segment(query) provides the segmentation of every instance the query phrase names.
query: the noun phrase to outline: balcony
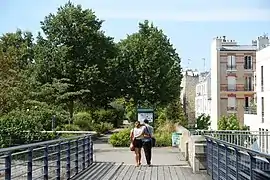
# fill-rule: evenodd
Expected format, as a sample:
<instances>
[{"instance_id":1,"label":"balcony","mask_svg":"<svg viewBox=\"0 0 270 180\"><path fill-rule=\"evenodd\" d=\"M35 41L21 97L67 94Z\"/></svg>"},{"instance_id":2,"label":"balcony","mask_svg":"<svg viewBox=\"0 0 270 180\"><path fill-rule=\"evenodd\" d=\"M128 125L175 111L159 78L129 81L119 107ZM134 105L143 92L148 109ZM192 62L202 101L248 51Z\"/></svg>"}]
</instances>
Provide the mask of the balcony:
<instances>
[{"instance_id":1,"label":"balcony","mask_svg":"<svg viewBox=\"0 0 270 180\"><path fill-rule=\"evenodd\" d=\"M227 111L233 112L237 111L237 107L227 107Z\"/></svg>"},{"instance_id":2,"label":"balcony","mask_svg":"<svg viewBox=\"0 0 270 180\"><path fill-rule=\"evenodd\" d=\"M237 71L236 66L237 65L227 65L227 71L231 71L229 72L233 71Z\"/></svg>"},{"instance_id":3,"label":"balcony","mask_svg":"<svg viewBox=\"0 0 270 180\"><path fill-rule=\"evenodd\" d=\"M256 107L244 107L244 114L250 114L257 115L257 111Z\"/></svg>"},{"instance_id":4,"label":"balcony","mask_svg":"<svg viewBox=\"0 0 270 180\"><path fill-rule=\"evenodd\" d=\"M248 91L254 91L254 88L250 86L247 86L243 88L245 89L243 90Z\"/></svg>"}]
</instances>

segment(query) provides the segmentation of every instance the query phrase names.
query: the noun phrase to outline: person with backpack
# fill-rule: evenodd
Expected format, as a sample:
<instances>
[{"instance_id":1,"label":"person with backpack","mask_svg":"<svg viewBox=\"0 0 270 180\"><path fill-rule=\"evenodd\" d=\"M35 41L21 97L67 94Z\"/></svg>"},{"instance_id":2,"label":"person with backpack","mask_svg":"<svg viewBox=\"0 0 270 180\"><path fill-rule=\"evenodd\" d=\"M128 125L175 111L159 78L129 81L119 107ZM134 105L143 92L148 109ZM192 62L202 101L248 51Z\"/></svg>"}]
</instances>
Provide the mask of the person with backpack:
<instances>
[{"instance_id":1,"label":"person with backpack","mask_svg":"<svg viewBox=\"0 0 270 180\"><path fill-rule=\"evenodd\" d=\"M148 166L151 166L152 152L152 147L155 146L155 139L153 134L154 132L154 128L150 125L149 124L149 120L145 119L144 122L145 127L144 131L145 129L145 134L143 140L142 138L142 143L143 147L146 160Z\"/></svg>"}]
</instances>

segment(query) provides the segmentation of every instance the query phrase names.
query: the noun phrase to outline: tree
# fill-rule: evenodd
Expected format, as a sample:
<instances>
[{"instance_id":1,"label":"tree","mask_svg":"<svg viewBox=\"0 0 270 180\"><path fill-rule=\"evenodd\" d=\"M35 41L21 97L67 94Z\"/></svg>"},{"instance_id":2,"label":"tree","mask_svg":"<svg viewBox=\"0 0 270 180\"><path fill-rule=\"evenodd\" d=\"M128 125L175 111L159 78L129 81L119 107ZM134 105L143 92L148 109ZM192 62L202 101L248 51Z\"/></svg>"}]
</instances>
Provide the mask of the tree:
<instances>
[{"instance_id":1,"label":"tree","mask_svg":"<svg viewBox=\"0 0 270 180\"><path fill-rule=\"evenodd\" d=\"M46 37L39 36L37 41L36 54L37 71L36 76L38 81L43 85L49 88L55 92L57 96L56 101L67 105L71 118L73 117L74 109L74 102L78 100L90 106L97 107L106 106L114 97L116 88L115 87L112 79L114 78L112 74L113 65L112 61L117 56L117 48L113 41L113 38L105 36L104 32L100 30L103 22L96 17L93 11L88 9L83 10L81 6L74 6L70 1L68 3L58 9L57 13L48 15L42 23L41 21L41 27Z\"/></svg>"},{"instance_id":2,"label":"tree","mask_svg":"<svg viewBox=\"0 0 270 180\"><path fill-rule=\"evenodd\" d=\"M33 58L34 54L33 50L34 46L32 34L29 32L23 32L20 30L18 30L14 33L7 33L0 37L0 90L0 114L8 113L14 109L23 105L25 101L28 97L31 87L31 76L33 64Z\"/></svg>"},{"instance_id":3,"label":"tree","mask_svg":"<svg viewBox=\"0 0 270 180\"><path fill-rule=\"evenodd\" d=\"M198 118L197 116L196 123L197 126L196 129L204 130L207 130L210 125L211 125L210 116L208 115L206 116L205 114L201 114Z\"/></svg>"},{"instance_id":4,"label":"tree","mask_svg":"<svg viewBox=\"0 0 270 180\"><path fill-rule=\"evenodd\" d=\"M239 122L236 116L237 115L232 114L234 115L231 115L227 117L225 116L221 117L221 118L218 122L218 130L241 130L241 127Z\"/></svg>"},{"instance_id":5,"label":"tree","mask_svg":"<svg viewBox=\"0 0 270 180\"><path fill-rule=\"evenodd\" d=\"M185 114L181 104L180 101L175 100L173 101L165 108L165 112L166 118L170 121L174 123L179 123L179 125L186 127L188 126L188 120Z\"/></svg>"},{"instance_id":6,"label":"tree","mask_svg":"<svg viewBox=\"0 0 270 180\"><path fill-rule=\"evenodd\" d=\"M117 78L121 82L125 95L127 95L134 100L136 105L140 102L142 103L148 101L153 106L166 106L167 104L175 99L179 98L180 92L180 85L182 77L179 57L166 35L159 29L145 20L143 23L139 23L139 31L129 36L118 44L119 48L119 55L117 63Z\"/></svg>"}]
</instances>

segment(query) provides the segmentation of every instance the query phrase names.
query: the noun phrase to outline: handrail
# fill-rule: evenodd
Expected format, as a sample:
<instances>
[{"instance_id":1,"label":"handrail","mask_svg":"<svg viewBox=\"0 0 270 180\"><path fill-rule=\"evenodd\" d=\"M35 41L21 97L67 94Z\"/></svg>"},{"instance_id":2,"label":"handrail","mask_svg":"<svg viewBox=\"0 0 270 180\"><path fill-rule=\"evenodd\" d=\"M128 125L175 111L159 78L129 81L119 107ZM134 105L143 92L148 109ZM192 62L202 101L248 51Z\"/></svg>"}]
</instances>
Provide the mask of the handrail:
<instances>
[{"instance_id":1,"label":"handrail","mask_svg":"<svg viewBox=\"0 0 270 180\"><path fill-rule=\"evenodd\" d=\"M217 139L213 137L209 136L206 135L205 138L211 140L220 144L223 144L227 146L227 147L231 147L237 149L241 151L244 151L250 153L254 155L260 156L268 159L269 163L270 161L270 154L269 154L262 152L261 152L247 148L233 144L222 140Z\"/></svg>"},{"instance_id":2,"label":"handrail","mask_svg":"<svg viewBox=\"0 0 270 180\"><path fill-rule=\"evenodd\" d=\"M4 148L0 148L0 153L8 152L12 151L16 151L17 150L30 148L34 147L41 146L49 144L60 143L58 142L66 141L74 139L76 139L80 138L85 137L85 135L81 135L81 136L72 137L62 138L46 141L36 143L32 143L23 145L16 146Z\"/></svg>"}]
</instances>

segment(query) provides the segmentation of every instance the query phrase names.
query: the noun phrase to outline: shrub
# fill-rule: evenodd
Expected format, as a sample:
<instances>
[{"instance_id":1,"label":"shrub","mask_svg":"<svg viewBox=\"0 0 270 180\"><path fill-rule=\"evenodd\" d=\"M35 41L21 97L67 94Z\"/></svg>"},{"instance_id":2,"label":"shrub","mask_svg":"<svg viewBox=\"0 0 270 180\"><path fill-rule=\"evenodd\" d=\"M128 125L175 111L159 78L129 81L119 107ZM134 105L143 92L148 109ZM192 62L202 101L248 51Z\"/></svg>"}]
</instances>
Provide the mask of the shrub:
<instances>
[{"instance_id":1,"label":"shrub","mask_svg":"<svg viewBox=\"0 0 270 180\"><path fill-rule=\"evenodd\" d=\"M53 134L42 133L41 131L44 130L42 124L35 118L30 114L24 111L17 110L17 112L13 111L5 115L0 118L0 143L1 147L7 147L15 145L20 145L22 144L35 142L47 140L54 138Z\"/></svg>"},{"instance_id":2,"label":"shrub","mask_svg":"<svg viewBox=\"0 0 270 180\"><path fill-rule=\"evenodd\" d=\"M74 115L74 125L77 125L81 130L88 131L92 131L94 129L92 121L92 117L90 113L84 112L80 112Z\"/></svg>"},{"instance_id":3,"label":"shrub","mask_svg":"<svg viewBox=\"0 0 270 180\"><path fill-rule=\"evenodd\" d=\"M105 122L101 122L99 123L94 125L94 131L98 132L96 133L99 134L105 133L113 129L113 124Z\"/></svg>"},{"instance_id":4,"label":"shrub","mask_svg":"<svg viewBox=\"0 0 270 180\"><path fill-rule=\"evenodd\" d=\"M156 146L159 147L167 147L172 145L172 140L171 133L169 132L159 132L155 133L156 142Z\"/></svg>"},{"instance_id":5,"label":"shrub","mask_svg":"<svg viewBox=\"0 0 270 180\"><path fill-rule=\"evenodd\" d=\"M81 130L79 126L72 124L65 124L61 126L58 126L56 129L56 131L80 131Z\"/></svg>"},{"instance_id":6,"label":"shrub","mask_svg":"<svg viewBox=\"0 0 270 180\"><path fill-rule=\"evenodd\" d=\"M112 146L117 147L129 147L130 143L130 131L131 129L129 128L127 128L119 132L112 134L109 140L109 142Z\"/></svg>"},{"instance_id":7,"label":"shrub","mask_svg":"<svg viewBox=\"0 0 270 180\"><path fill-rule=\"evenodd\" d=\"M116 127L120 126L122 121L123 121L124 115L123 111L114 109L104 110L106 109L101 109L93 112L92 115L93 123L96 123L105 122L113 124L114 127Z\"/></svg>"}]
</instances>

